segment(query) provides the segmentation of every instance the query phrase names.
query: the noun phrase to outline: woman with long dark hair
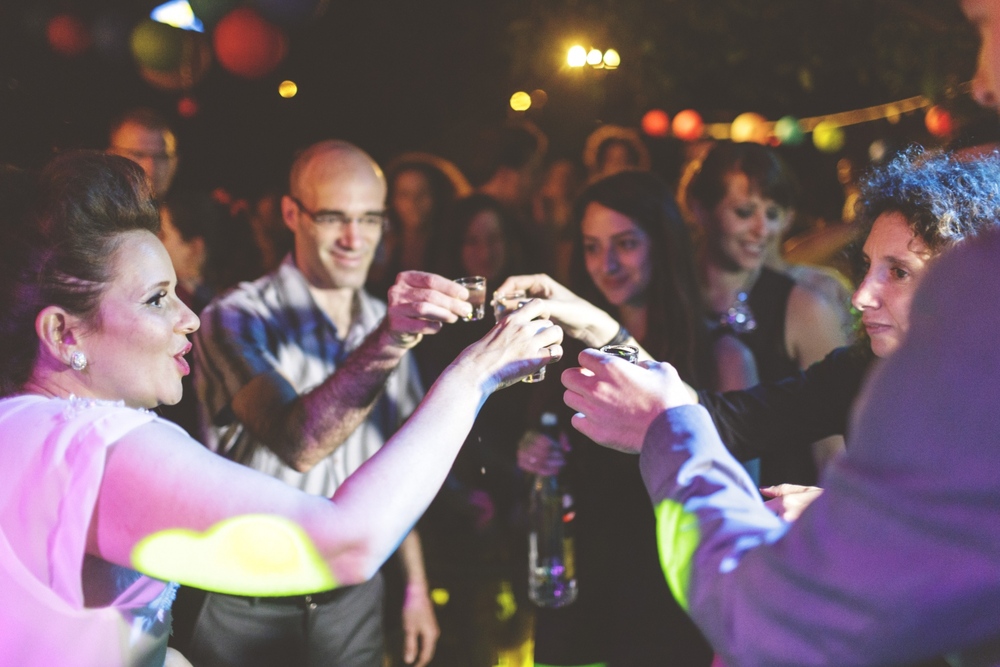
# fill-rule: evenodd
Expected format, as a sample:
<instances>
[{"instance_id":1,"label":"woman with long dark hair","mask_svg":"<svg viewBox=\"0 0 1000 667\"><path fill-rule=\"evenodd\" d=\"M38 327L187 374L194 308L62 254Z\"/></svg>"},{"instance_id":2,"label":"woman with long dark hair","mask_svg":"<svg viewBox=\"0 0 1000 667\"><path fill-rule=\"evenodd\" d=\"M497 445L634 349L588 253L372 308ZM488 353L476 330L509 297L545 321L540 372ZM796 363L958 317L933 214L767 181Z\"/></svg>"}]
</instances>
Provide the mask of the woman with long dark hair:
<instances>
[{"instance_id":1,"label":"woman with long dark hair","mask_svg":"<svg viewBox=\"0 0 1000 667\"><path fill-rule=\"evenodd\" d=\"M657 177L648 173L624 172L594 183L582 193L576 208L570 291L545 275L517 276L506 281L499 291L519 289L549 300L551 316L565 323L564 330L581 345L567 347L570 360L580 346L597 347L613 342L640 345L645 356L673 360L685 380L699 387L744 387L751 377L738 378L746 353L728 339L720 340L718 358L704 324L699 287L689 235L669 188ZM528 473L551 474L563 466L576 500L576 565L579 599L564 608L538 610L536 618L535 661L547 665L709 665L711 650L671 596L658 567L655 540L655 520L634 458L605 450L568 428L571 415L562 404L559 383L542 385L551 395L545 406L559 413L564 436L558 444L540 433L530 432L521 441L519 463Z\"/></svg>"}]
</instances>

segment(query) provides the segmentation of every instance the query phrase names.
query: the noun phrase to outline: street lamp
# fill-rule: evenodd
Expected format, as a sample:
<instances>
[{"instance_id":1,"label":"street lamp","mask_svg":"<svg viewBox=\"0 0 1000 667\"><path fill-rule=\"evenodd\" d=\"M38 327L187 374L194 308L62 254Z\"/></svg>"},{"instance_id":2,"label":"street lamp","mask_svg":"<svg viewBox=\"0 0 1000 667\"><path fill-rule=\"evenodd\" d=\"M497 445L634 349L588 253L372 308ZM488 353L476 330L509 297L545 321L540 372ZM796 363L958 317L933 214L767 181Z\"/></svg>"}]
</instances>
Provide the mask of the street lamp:
<instances>
[{"instance_id":1,"label":"street lamp","mask_svg":"<svg viewBox=\"0 0 1000 667\"><path fill-rule=\"evenodd\" d=\"M588 49L578 44L571 47L567 54L567 62L570 67L575 68L579 68L588 65L596 69L615 69L620 65L621 61L619 53L613 49L609 49L602 53L601 49L593 48Z\"/></svg>"}]
</instances>

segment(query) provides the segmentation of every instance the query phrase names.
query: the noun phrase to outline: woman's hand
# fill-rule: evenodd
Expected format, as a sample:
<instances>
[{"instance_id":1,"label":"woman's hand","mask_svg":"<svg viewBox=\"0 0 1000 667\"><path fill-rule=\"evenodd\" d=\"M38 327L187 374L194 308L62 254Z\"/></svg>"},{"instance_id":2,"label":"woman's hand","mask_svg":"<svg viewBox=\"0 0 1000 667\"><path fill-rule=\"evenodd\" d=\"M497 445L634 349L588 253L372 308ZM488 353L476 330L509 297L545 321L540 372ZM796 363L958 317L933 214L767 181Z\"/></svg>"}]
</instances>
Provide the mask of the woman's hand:
<instances>
[{"instance_id":1,"label":"woman's hand","mask_svg":"<svg viewBox=\"0 0 1000 667\"><path fill-rule=\"evenodd\" d=\"M480 340L466 348L451 366L466 369L477 377L488 393L512 384L548 364L560 359L563 353L562 345L563 331L550 320L547 303L541 300L533 299L517 310L504 317Z\"/></svg>"},{"instance_id":2,"label":"woman's hand","mask_svg":"<svg viewBox=\"0 0 1000 667\"><path fill-rule=\"evenodd\" d=\"M788 484L782 484L776 486L760 488L761 495L771 499L766 501L765 505L781 518L790 522L796 520L808 506L823 493L823 488Z\"/></svg>"},{"instance_id":3,"label":"woman's hand","mask_svg":"<svg viewBox=\"0 0 1000 667\"><path fill-rule=\"evenodd\" d=\"M578 296L546 274L513 276L509 278L495 291L501 293L507 293L513 291L523 291L530 297L546 299L548 305L551 319L562 327L567 335L591 347L599 347L606 344L618 333L619 323L607 313Z\"/></svg>"},{"instance_id":4,"label":"woman's hand","mask_svg":"<svg viewBox=\"0 0 1000 667\"><path fill-rule=\"evenodd\" d=\"M518 443L517 459L518 465L523 471L540 475L556 475L566 463L565 453L569 451L570 446L566 435L561 432L558 442L548 436L533 430L528 430Z\"/></svg>"}]
</instances>

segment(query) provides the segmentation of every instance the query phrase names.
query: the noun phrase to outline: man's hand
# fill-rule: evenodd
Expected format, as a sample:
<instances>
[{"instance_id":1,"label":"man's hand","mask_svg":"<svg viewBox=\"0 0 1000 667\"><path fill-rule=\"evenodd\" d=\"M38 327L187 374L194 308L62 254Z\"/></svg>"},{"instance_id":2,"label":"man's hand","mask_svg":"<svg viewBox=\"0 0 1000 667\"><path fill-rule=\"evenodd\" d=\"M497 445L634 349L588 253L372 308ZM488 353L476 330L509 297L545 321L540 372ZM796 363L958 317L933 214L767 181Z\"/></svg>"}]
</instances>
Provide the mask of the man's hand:
<instances>
[{"instance_id":1,"label":"man's hand","mask_svg":"<svg viewBox=\"0 0 1000 667\"><path fill-rule=\"evenodd\" d=\"M432 659L440 632L426 586L408 586L405 595L402 612L402 625L404 634L403 658L405 663L423 667Z\"/></svg>"},{"instance_id":2,"label":"man's hand","mask_svg":"<svg viewBox=\"0 0 1000 667\"><path fill-rule=\"evenodd\" d=\"M414 347L424 335L437 333L444 323L453 323L471 313L472 307L467 300L469 295L466 289L453 281L435 274L418 271L406 271L398 274L396 281L388 290L388 311L382 327L394 345L406 349Z\"/></svg>"},{"instance_id":3,"label":"man's hand","mask_svg":"<svg viewBox=\"0 0 1000 667\"><path fill-rule=\"evenodd\" d=\"M582 433L601 445L629 453L639 453L649 427L657 415L670 408L697 403L696 396L681 380L673 367L666 363L646 362L636 365L595 350L583 350L578 358L582 368L571 368L562 373L562 382L566 388L564 402L578 413L572 418L572 425Z\"/></svg>"},{"instance_id":4,"label":"man's hand","mask_svg":"<svg viewBox=\"0 0 1000 667\"><path fill-rule=\"evenodd\" d=\"M809 505L823 493L823 489L818 487L804 486L789 484L783 484L775 486L760 488L761 495L771 499L766 501L765 505L781 518L790 522L796 520Z\"/></svg>"}]
</instances>

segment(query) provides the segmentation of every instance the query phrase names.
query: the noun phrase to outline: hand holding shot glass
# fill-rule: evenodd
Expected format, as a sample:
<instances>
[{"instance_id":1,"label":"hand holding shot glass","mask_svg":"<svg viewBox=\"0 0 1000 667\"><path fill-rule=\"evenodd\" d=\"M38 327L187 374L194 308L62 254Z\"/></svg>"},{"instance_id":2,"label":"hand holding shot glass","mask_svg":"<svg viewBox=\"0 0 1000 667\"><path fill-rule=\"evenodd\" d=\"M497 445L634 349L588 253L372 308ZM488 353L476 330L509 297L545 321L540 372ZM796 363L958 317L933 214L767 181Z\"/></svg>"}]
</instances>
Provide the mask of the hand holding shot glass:
<instances>
[{"instance_id":1,"label":"hand holding shot glass","mask_svg":"<svg viewBox=\"0 0 1000 667\"><path fill-rule=\"evenodd\" d=\"M518 290L504 293L498 292L494 292L493 299L493 306L495 318L498 323L503 317L511 312L516 311L531 300L524 291ZM545 379L546 372L546 368L542 367L539 371L523 378L521 382L532 383L539 382Z\"/></svg>"},{"instance_id":2,"label":"hand holding shot glass","mask_svg":"<svg viewBox=\"0 0 1000 667\"><path fill-rule=\"evenodd\" d=\"M464 321L477 321L483 319L485 311L486 278L482 276L469 276L455 279L455 282L466 288L469 293L469 302L472 307L472 311L469 317L463 318Z\"/></svg>"}]
</instances>

